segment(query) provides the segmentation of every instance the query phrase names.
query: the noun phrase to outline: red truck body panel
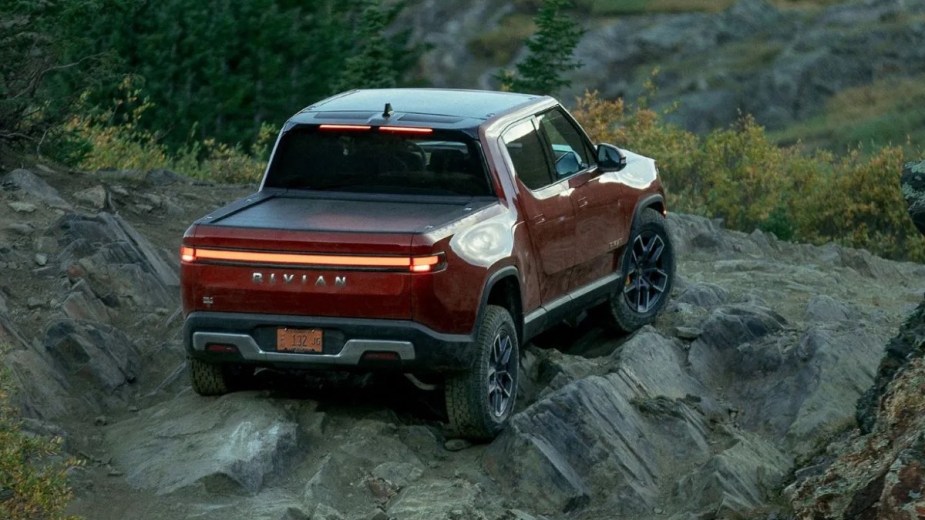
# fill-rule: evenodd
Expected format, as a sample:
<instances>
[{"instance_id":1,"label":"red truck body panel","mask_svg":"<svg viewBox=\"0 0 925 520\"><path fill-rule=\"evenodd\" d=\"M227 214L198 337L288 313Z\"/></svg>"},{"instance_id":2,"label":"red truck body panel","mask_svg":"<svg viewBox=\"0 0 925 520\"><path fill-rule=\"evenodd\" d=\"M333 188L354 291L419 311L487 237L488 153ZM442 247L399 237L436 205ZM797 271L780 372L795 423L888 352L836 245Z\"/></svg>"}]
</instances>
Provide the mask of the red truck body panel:
<instances>
[{"instance_id":1,"label":"red truck body panel","mask_svg":"<svg viewBox=\"0 0 925 520\"><path fill-rule=\"evenodd\" d=\"M453 114L453 104L432 114L385 115L370 111L366 91L360 91L363 103L353 113L329 108L347 104L351 95L337 97L297 114L284 128L260 191L200 219L186 232L181 267L183 311L187 318L186 343L192 356L207 356L207 338L221 335L260 343L256 328L275 325L325 328L339 343L324 346L333 355L351 340L396 342L402 327L417 338L417 344L450 345L447 365L467 363L454 357L476 332L479 317L500 279L504 282L522 340L551 324L541 319L596 284L617 272L634 217L644 205L664 210L664 199L653 160L627 153L628 164L622 171L605 171L593 164L573 175L540 188L528 188L514 164L504 134L513 126L537 119L546 111L561 110L553 98L473 92L458 94L460 114ZM357 168L345 143L371 147L402 133L417 134L396 163L369 158L362 167L377 168L388 194L378 193L379 185L355 192L340 192L331 179L325 191L298 188L299 172ZM465 153L472 172L484 172L484 185L453 172L456 194L425 193L441 165L462 159ZM304 149L307 156L325 147L334 150L323 160L304 166L292 150ZM402 105L394 99L413 99L400 90L382 91L397 111ZM418 349L407 361L417 368L429 356ZM474 108L483 94L492 111L483 114ZM425 101L452 100L426 90ZM301 135L302 142L285 143L286 135ZM288 172L272 178L274 164ZM259 344L259 352L274 350L274 345ZM405 169L420 169L420 174L406 174ZM276 156L288 145L287 157ZM386 126L399 119L404 126Z\"/></svg>"}]
</instances>

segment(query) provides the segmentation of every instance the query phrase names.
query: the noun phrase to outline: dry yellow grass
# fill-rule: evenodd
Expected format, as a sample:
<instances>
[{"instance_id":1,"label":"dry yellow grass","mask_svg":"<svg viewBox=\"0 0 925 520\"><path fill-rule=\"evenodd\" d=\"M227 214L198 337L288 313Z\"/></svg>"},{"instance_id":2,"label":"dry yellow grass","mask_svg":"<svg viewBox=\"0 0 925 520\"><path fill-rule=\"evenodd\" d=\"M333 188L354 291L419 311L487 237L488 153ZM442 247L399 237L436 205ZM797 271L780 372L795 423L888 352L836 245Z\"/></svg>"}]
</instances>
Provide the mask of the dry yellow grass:
<instances>
[{"instance_id":1,"label":"dry yellow grass","mask_svg":"<svg viewBox=\"0 0 925 520\"><path fill-rule=\"evenodd\" d=\"M589 10L592 14L605 15L616 15L654 13L708 12L718 12L726 9L735 3L735 0L576 0L578 7ZM839 3L843 3L847 0L771 0L775 6L782 9L792 9L815 10Z\"/></svg>"},{"instance_id":2,"label":"dry yellow grass","mask_svg":"<svg viewBox=\"0 0 925 520\"><path fill-rule=\"evenodd\" d=\"M914 155L920 154L925 148L925 75L906 78L894 77L839 92L828 101L823 111L819 115L775 133L771 136L782 144L793 144L799 141L806 147L827 147L839 151L860 145L866 148L873 148L886 145L901 145Z\"/></svg>"}]
</instances>

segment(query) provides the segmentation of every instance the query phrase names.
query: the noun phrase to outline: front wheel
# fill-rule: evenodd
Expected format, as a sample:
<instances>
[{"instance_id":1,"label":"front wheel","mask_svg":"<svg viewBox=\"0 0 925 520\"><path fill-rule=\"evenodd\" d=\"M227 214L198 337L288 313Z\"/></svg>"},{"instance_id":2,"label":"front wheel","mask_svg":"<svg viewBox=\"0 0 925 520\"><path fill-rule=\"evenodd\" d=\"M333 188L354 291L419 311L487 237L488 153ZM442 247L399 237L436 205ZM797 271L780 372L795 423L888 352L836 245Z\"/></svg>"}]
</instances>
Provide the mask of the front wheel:
<instances>
[{"instance_id":1,"label":"front wheel","mask_svg":"<svg viewBox=\"0 0 925 520\"><path fill-rule=\"evenodd\" d=\"M475 362L467 371L446 377L445 398L450 430L456 435L478 441L490 440L498 435L511 415L514 408L518 387L519 349L517 333L511 316L506 308L489 304L480 323L474 347Z\"/></svg>"},{"instance_id":2,"label":"front wheel","mask_svg":"<svg viewBox=\"0 0 925 520\"><path fill-rule=\"evenodd\" d=\"M647 208L642 211L639 219L635 224L630 240L626 247L621 264L621 282L608 301L610 319L617 327L626 332L632 332L647 324L652 323L667 301L673 282L675 270L675 261L673 249L667 229L665 217L653 209Z\"/></svg>"}]
</instances>

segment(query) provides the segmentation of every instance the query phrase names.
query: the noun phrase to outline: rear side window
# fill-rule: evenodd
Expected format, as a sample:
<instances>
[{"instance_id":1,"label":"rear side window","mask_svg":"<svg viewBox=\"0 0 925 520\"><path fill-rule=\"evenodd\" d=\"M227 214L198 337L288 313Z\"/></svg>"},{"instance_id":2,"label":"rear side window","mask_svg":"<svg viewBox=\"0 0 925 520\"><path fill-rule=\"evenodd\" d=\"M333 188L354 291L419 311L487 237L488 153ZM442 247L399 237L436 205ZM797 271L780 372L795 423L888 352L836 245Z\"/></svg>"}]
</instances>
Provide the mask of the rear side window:
<instances>
[{"instance_id":1,"label":"rear side window","mask_svg":"<svg viewBox=\"0 0 925 520\"><path fill-rule=\"evenodd\" d=\"M503 140L514 167L516 175L524 185L533 190L544 187L552 183L551 171L547 161L542 143L531 120L519 123L505 132Z\"/></svg>"},{"instance_id":2,"label":"rear side window","mask_svg":"<svg viewBox=\"0 0 925 520\"><path fill-rule=\"evenodd\" d=\"M377 129L323 129L317 126L300 126L288 131L282 138L274 154L265 183L266 187L278 188L387 194L401 194L482 196L492 194L479 143L461 132L435 130L427 133L381 132Z\"/></svg>"}]
</instances>

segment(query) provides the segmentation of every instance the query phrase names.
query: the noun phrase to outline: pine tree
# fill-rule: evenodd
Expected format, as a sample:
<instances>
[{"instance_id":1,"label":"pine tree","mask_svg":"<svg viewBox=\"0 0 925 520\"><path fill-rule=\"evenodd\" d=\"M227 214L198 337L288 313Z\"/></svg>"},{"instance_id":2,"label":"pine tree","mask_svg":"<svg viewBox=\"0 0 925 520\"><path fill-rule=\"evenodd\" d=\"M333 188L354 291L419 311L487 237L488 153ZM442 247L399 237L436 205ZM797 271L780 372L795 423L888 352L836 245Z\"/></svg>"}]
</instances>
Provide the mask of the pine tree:
<instances>
[{"instance_id":1,"label":"pine tree","mask_svg":"<svg viewBox=\"0 0 925 520\"><path fill-rule=\"evenodd\" d=\"M100 68L97 61L88 56L68 61L64 55L63 45L56 34L58 25L70 21L70 12L87 8L89 2L82 0L65 1L0 0L0 143L26 141L41 142L67 115L67 111L76 100L80 92L50 93L48 85L63 71L67 71L85 86Z\"/></svg>"},{"instance_id":2,"label":"pine tree","mask_svg":"<svg viewBox=\"0 0 925 520\"><path fill-rule=\"evenodd\" d=\"M380 9L376 2L369 1L365 6L362 12L356 37L358 46L353 55L346 59L344 69L336 85L338 90L346 90L358 88L386 88L396 86L398 79L394 53L392 47L383 34L387 24L387 14Z\"/></svg>"},{"instance_id":3,"label":"pine tree","mask_svg":"<svg viewBox=\"0 0 925 520\"><path fill-rule=\"evenodd\" d=\"M563 74L581 67L582 63L573 57L573 52L584 31L563 11L572 6L571 0L544 0L535 19L537 31L526 43L528 55L516 65L516 74L506 70L499 76L504 90L527 93L552 95L562 88L570 85L570 80L564 79Z\"/></svg>"},{"instance_id":4,"label":"pine tree","mask_svg":"<svg viewBox=\"0 0 925 520\"><path fill-rule=\"evenodd\" d=\"M71 76L78 68L67 68L55 88L62 94L87 91L86 104L110 110L123 75L132 75L140 91L139 98L148 100L155 108L146 112L138 123L173 151L193 140L214 139L224 143L249 145L264 122L278 125L297 110L345 88L406 85L424 47L409 43L408 34L389 27L405 6L405 1L386 0L201 0L159 0L155 2L131 0L0 0L0 14L7 3L21 4L34 11L46 3L67 6L69 16L51 33L69 49L63 59L75 63L91 55L107 62L115 78ZM10 55L7 44L0 47L0 57ZM0 116L7 112L0 98ZM5 27L0 17L0 38ZM0 64L0 72L6 71L6 62Z\"/></svg>"}]
</instances>

